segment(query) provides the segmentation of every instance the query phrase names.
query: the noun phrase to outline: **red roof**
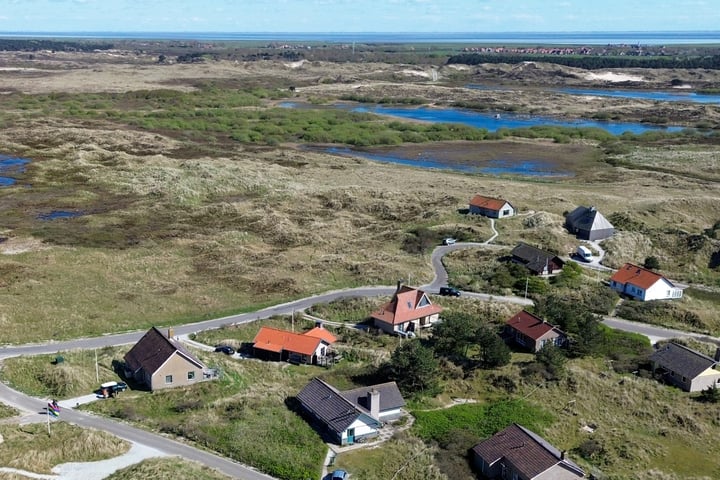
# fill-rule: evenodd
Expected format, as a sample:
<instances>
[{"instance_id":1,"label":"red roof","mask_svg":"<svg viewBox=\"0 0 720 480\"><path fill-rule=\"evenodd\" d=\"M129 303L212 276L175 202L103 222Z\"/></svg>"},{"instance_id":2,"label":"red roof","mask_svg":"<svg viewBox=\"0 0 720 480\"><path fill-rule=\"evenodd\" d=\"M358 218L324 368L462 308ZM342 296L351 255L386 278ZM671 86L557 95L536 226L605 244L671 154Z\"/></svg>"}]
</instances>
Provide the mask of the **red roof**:
<instances>
[{"instance_id":1,"label":"red roof","mask_svg":"<svg viewBox=\"0 0 720 480\"><path fill-rule=\"evenodd\" d=\"M646 290L656 283L658 281L664 278L663 276L659 274L638 266L629 263L627 263L622 267L612 276L610 280L621 284L625 284L629 283Z\"/></svg>"},{"instance_id":2,"label":"red roof","mask_svg":"<svg viewBox=\"0 0 720 480\"><path fill-rule=\"evenodd\" d=\"M549 332L555 329L553 325L546 322L540 318L524 310L511 317L506 323L506 324L530 338L537 341Z\"/></svg>"},{"instance_id":3,"label":"red roof","mask_svg":"<svg viewBox=\"0 0 720 480\"><path fill-rule=\"evenodd\" d=\"M496 211L500 211L507 202L505 200L482 196L480 195L476 195L470 200L470 205L490 210Z\"/></svg>"},{"instance_id":4,"label":"red roof","mask_svg":"<svg viewBox=\"0 0 720 480\"><path fill-rule=\"evenodd\" d=\"M303 335L309 336L321 339L325 341L326 343L331 344L337 341L337 338L326 329L321 327L316 327L304 333Z\"/></svg>"},{"instance_id":5,"label":"red roof","mask_svg":"<svg viewBox=\"0 0 720 480\"><path fill-rule=\"evenodd\" d=\"M378 310L371 314L372 317L389 324L395 325L404 323L442 312L442 307L431 303L425 292L406 286L402 286L399 291L395 293L392 300L384 305Z\"/></svg>"},{"instance_id":6,"label":"red roof","mask_svg":"<svg viewBox=\"0 0 720 480\"><path fill-rule=\"evenodd\" d=\"M316 331L313 335L301 334L268 327L262 327L254 339L254 347L257 348L278 353L283 350L304 355L313 355L321 341L330 344L336 341L335 337L329 333L322 338ZM322 329L315 328L308 333Z\"/></svg>"}]
</instances>

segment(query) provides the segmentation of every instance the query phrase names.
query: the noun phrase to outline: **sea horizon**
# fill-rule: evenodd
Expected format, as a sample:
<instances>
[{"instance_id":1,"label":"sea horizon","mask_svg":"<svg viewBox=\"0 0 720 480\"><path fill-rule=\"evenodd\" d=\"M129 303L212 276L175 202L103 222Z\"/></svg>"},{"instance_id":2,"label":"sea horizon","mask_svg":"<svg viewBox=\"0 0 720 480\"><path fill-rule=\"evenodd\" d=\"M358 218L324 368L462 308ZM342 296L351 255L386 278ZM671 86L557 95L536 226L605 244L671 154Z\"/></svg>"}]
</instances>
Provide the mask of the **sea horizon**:
<instances>
[{"instance_id":1,"label":"sea horizon","mask_svg":"<svg viewBox=\"0 0 720 480\"><path fill-rule=\"evenodd\" d=\"M148 40L223 41L279 41L345 43L349 42L372 43L465 43L488 44L508 43L525 44L531 43L567 45L574 44L597 45L611 44L654 45L720 44L720 31L679 31L593 31L575 32L571 31L559 32L218 32L196 31L185 32L179 31L46 31L16 31L0 32L0 38L17 39Z\"/></svg>"}]
</instances>

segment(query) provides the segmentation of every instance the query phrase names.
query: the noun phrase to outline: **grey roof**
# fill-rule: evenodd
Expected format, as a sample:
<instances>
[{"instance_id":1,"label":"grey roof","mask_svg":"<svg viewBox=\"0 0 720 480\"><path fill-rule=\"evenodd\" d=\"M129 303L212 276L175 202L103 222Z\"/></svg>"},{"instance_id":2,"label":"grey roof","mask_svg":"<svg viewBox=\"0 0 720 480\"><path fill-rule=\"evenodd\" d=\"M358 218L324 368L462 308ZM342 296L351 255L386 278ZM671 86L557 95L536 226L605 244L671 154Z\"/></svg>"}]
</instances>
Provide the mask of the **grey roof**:
<instances>
[{"instance_id":1,"label":"grey roof","mask_svg":"<svg viewBox=\"0 0 720 480\"><path fill-rule=\"evenodd\" d=\"M579 230L590 231L613 229L613 225L599 212L593 207L589 207L579 206L567 215L566 222L574 228Z\"/></svg>"},{"instance_id":2,"label":"grey roof","mask_svg":"<svg viewBox=\"0 0 720 480\"><path fill-rule=\"evenodd\" d=\"M537 434L517 424L513 424L473 447L474 453L482 458L486 462L491 465L504 457L511 462L520 473L528 478L533 478L543 472L559 463L576 474L581 479L584 475L584 471L574 463L567 459L563 459L560 451Z\"/></svg>"},{"instance_id":3,"label":"grey roof","mask_svg":"<svg viewBox=\"0 0 720 480\"><path fill-rule=\"evenodd\" d=\"M360 416L361 412L354 404L342 396L338 390L318 378L315 378L298 393L297 398L305 408L311 412L323 422L332 430L338 433L342 433Z\"/></svg>"},{"instance_id":4,"label":"grey roof","mask_svg":"<svg viewBox=\"0 0 720 480\"><path fill-rule=\"evenodd\" d=\"M124 358L127 365L132 372L142 369L151 374L155 372L176 352L200 368L205 368L204 364L192 354L180 343L164 334L157 327L153 327L125 354Z\"/></svg>"},{"instance_id":5,"label":"grey roof","mask_svg":"<svg viewBox=\"0 0 720 480\"><path fill-rule=\"evenodd\" d=\"M540 249L520 241L518 244L511 252L513 256L521 260L526 267L531 270L539 273L543 271L546 265L553 264L560 268L564 266L564 261L554 254Z\"/></svg>"},{"instance_id":6,"label":"grey roof","mask_svg":"<svg viewBox=\"0 0 720 480\"><path fill-rule=\"evenodd\" d=\"M713 368L718 362L711 358L701 353L679 344L673 343L668 343L650 356L651 361L665 368L690 379L694 378L701 373L709 368Z\"/></svg>"},{"instance_id":7,"label":"grey roof","mask_svg":"<svg viewBox=\"0 0 720 480\"><path fill-rule=\"evenodd\" d=\"M370 391L374 389L379 393L380 406L379 411L381 412L398 409L405 406L405 402L395 382L390 382L371 386L358 388L341 392L341 395L355 405L360 407L366 411L370 410L367 400L367 396Z\"/></svg>"}]
</instances>

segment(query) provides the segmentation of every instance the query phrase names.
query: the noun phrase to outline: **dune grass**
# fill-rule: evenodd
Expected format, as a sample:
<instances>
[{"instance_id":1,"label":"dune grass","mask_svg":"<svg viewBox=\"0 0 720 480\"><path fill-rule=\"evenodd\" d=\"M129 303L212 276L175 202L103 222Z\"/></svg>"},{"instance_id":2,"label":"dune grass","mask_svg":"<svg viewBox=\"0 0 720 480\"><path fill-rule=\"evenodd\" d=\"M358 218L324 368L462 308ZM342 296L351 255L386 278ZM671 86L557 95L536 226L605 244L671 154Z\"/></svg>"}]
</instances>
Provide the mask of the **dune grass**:
<instances>
[{"instance_id":1,"label":"dune grass","mask_svg":"<svg viewBox=\"0 0 720 480\"><path fill-rule=\"evenodd\" d=\"M227 480L230 478L218 472L193 462L177 458L152 458L119 470L107 477L106 480L152 480L163 479L190 480Z\"/></svg>"},{"instance_id":2,"label":"dune grass","mask_svg":"<svg viewBox=\"0 0 720 480\"><path fill-rule=\"evenodd\" d=\"M0 424L0 432L4 439L0 453L0 465L30 472L50 474L52 468L60 463L75 462L88 462L111 458L125 453L129 448L129 444L125 441L104 432L81 428L56 419L52 424L50 436L45 423L21 425Z\"/></svg>"}]
</instances>

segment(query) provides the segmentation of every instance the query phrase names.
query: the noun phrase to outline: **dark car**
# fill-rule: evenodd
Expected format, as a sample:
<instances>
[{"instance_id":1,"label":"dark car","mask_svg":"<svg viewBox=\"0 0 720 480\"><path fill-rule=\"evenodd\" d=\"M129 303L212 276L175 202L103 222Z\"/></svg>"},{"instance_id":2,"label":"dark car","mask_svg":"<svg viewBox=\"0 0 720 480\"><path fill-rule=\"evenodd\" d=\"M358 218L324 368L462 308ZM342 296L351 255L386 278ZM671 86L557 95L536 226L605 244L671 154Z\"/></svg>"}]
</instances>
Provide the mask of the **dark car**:
<instances>
[{"instance_id":1,"label":"dark car","mask_svg":"<svg viewBox=\"0 0 720 480\"><path fill-rule=\"evenodd\" d=\"M441 287L439 290L439 294L442 296L450 296L459 297L461 294L459 290L453 287Z\"/></svg>"},{"instance_id":2,"label":"dark car","mask_svg":"<svg viewBox=\"0 0 720 480\"><path fill-rule=\"evenodd\" d=\"M346 471L338 469L333 472L331 476L331 480L345 480L348 478L348 474Z\"/></svg>"},{"instance_id":3,"label":"dark car","mask_svg":"<svg viewBox=\"0 0 720 480\"><path fill-rule=\"evenodd\" d=\"M218 352L223 353L227 355L231 355L235 354L235 350L231 347L227 345L217 345L215 348L215 352Z\"/></svg>"}]
</instances>

